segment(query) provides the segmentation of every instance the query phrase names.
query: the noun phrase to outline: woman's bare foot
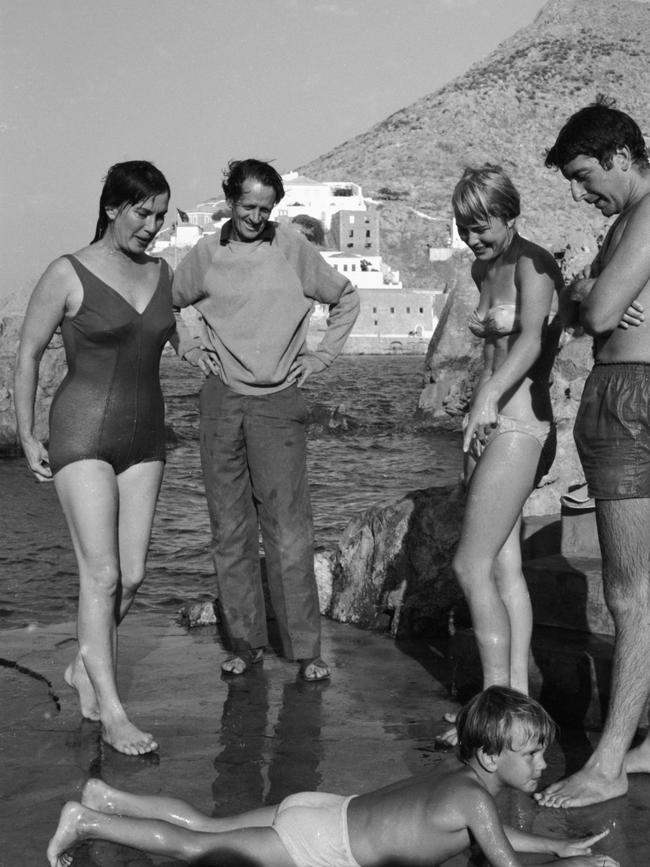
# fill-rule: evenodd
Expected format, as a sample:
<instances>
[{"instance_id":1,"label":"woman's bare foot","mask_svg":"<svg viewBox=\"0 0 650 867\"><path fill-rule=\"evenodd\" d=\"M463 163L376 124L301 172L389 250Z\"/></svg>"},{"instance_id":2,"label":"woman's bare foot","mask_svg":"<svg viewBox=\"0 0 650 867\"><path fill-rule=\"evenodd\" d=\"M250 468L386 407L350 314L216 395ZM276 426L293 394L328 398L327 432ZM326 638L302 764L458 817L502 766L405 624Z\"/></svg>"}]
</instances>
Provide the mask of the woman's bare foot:
<instances>
[{"instance_id":1,"label":"woman's bare foot","mask_svg":"<svg viewBox=\"0 0 650 867\"><path fill-rule=\"evenodd\" d=\"M625 772L615 777L606 777L597 766L588 764L574 774L549 786L543 791L533 795L540 806L562 808L583 807L613 799L624 795L628 788L627 778Z\"/></svg>"},{"instance_id":2,"label":"woman's bare foot","mask_svg":"<svg viewBox=\"0 0 650 867\"><path fill-rule=\"evenodd\" d=\"M64 806L60 815L58 827L47 848L47 857L51 867L67 867L72 861L72 854L68 851L82 838L81 823L84 808L81 804L74 802L68 802Z\"/></svg>"},{"instance_id":3,"label":"woman's bare foot","mask_svg":"<svg viewBox=\"0 0 650 867\"><path fill-rule=\"evenodd\" d=\"M97 722L100 718L100 712L99 705L96 694L80 655L77 655L75 659L67 668L64 674L64 679L69 686L77 691L79 699L81 713L84 718Z\"/></svg>"},{"instance_id":4,"label":"woman's bare foot","mask_svg":"<svg viewBox=\"0 0 650 867\"><path fill-rule=\"evenodd\" d=\"M140 730L135 726L125 716L108 723L103 721L102 730L102 739L117 751L127 755L137 756L157 751L159 747L152 734Z\"/></svg>"}]
</instances>

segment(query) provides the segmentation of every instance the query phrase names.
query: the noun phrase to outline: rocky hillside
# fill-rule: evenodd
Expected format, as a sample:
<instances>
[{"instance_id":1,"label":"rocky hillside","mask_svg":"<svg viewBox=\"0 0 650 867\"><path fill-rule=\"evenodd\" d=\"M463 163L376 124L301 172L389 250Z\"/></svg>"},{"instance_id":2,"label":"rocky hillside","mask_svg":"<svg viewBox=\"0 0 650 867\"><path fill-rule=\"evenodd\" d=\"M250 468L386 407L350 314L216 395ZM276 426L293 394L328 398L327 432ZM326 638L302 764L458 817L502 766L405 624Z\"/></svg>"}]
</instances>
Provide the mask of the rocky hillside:
<instances>
[{"instance_id":1,"label":"rocky hillside","mask_svg":"<svg viewBox=\"0 0 650 867\"><path fill-rule=\"evenodd\" d=\"M606 223L598 211L572 203L567 184L558 173L544 168L544 156L567 117L602 93L616 100L616 106L632 114L650 140L650 103L648 99L648 71L650 67L650 3L633 0L549 0L532 23L515 34L482 61L440 89L397 112L364 133L300 168L301 172L317 179L348 178L362 184L365 194L382 201L382 254L401 271L406 285L430 285L434 273L428 263L427 244L439 245L448 231L444 220L450 217L450 194L465 165L496 161L506 167L522 194L522 232L556 251L569 245L586 259L593 253L594 241Z\"/></svg>"}]
</instances>

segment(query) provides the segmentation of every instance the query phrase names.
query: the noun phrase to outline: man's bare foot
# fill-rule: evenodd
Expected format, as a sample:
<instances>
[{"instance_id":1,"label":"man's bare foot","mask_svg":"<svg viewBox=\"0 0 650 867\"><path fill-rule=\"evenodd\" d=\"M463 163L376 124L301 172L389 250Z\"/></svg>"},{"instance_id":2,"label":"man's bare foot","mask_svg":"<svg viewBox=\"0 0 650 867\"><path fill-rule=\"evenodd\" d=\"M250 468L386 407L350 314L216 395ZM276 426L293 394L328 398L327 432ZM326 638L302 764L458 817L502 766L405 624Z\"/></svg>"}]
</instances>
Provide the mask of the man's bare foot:
<instances>
[{"instance_id":1,"label":"man's bare foot","mask_svg":"<svg viewBox=\"0 0 650 867\"><path fill-rule=\"evenodd\" d=\"M63 807L56 832L50 841L47 850L47 857L51 867L68 867L72 862L72 855L69 851L81 838L81 820L84 809L81 804L74 802L68 802Z\"/></svg>"},{"instance_id":2,"label":"man's bare foot","mask_svg":"<svg viewBox=\"0 0 650 867\"><path fill-rule=\"evenodd\" d=\"M120 813L119 792L106 784L104 781L98 778L89 778L84 786L81 796L81 804L89 809L106 814Z\"/></svg>"},{"instance_id":3,"label":"man's bare foot","mask_svg":"<svg viewBox=\"0 0 650 867\"><path fill-rule=\"evenodd\" d=\"M331 674L331 670L325 661L319 657L302 659L299 666L299 673L301 678L308 682L316 682L325 680L330 678Z\"/></svg>"},{"instance_id":4,"label":"man's bare foot","mask_svg":"<svg viewBox=\"0 0 650 867\"><path fill-rule=\"evenodd\" d=\"M646 740L637 747L629 751L626 756L624 762L624 769L626 773L650 773L650 742Z\"/></svg>"},{"instance_id":5,"label":"man's bare foot","mask_svg":"<svg viewBox=\"0 0 650 867\"><path fill-rule=\"evenodd\" d=\"M540 806L560 808L582 807L602 802L625 795L628 788L627 778L624 772L615 777L607 777L595 766L588 764L574 774L549 786L543 791L533 795Z\"/></svg>"},{"instance_id":6,"label":"man's bare foot","mask_svg":"<svg viewBox=\"0 0 650 867\"><path fill-rule=\"evenodd\" d=\"M102 731L102 739L117 751L127 755L137 756L147 754L158 750L158 745L151 734L140 730L125 717L108 724L103 722Z\"/></svg>"},{"instance_id":7,"label":"man's bare foot","mask_svg":"<svg viewBox=\"0 0 650 867\"><path fill-rule=\"evenodd\" d=\"M78 654L75 659L67 668L64 674L64 679L69 686L77 691L79 699L80 709L83 717L93 721L98 721L100 718L100 712L99 705L95 691L81 658Z\"/></svg>"}]
</instances>

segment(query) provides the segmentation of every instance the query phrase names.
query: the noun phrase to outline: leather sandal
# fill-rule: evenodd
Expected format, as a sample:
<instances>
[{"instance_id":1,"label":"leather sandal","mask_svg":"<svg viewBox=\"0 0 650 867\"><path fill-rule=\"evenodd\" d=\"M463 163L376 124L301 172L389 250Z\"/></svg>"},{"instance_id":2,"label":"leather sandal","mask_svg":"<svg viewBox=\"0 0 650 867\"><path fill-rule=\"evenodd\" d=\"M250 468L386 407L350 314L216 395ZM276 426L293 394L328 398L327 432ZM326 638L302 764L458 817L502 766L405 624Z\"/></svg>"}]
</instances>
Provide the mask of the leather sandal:
<instances>
[{"instance_id":1,"label":"leather sandal","mask_svg":"<svg viewBox=\"0 0 650 867\"><path fill-rule=\"evenodd\" d=\"M315 658L301 660L299 671L301 678L308 682L316 682L328 679L331 675L330 668L320 656Z\"/></svg>"},{"instance_id":2,"label":"leather sandal","mask_svg":"<svg viewBox=\"0 0 650 867\"><path fill-rule=\"evenodd\" d=\"M224 674L237 676L245 674L249 670L251 666L262 662L264 655L264 648L260 647L232 655L222 662L221 669Z\"/></svg>"}]
</instances>

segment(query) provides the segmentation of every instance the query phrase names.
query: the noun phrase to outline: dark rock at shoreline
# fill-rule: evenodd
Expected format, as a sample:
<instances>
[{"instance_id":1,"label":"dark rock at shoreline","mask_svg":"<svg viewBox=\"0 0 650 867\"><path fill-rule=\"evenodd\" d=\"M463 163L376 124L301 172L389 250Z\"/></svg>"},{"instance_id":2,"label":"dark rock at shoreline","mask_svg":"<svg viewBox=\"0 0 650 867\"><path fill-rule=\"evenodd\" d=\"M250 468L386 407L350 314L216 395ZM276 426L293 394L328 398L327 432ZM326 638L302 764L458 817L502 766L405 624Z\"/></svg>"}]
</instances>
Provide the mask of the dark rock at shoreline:
<instances>
[{"instance_id":1,"label":"dark rock at shoreline","mask_svg":"<svg viewBox=\"0 0 650 867\"><path fill-rule=\"evenodd\" d=\"M464 504L461 487L449 486L414 491L390 506L371 508L350 523L342 535L337 553L332 559L332 576L331 597L324 613L336 620L355 624L361 627L388 631L395 638L446 631L451 608L463 603L462 593L451 572L450 563L458 541Z\"/></svg>"}]
</instances>

